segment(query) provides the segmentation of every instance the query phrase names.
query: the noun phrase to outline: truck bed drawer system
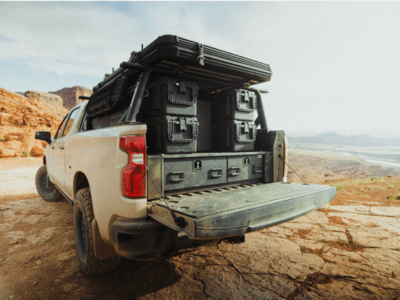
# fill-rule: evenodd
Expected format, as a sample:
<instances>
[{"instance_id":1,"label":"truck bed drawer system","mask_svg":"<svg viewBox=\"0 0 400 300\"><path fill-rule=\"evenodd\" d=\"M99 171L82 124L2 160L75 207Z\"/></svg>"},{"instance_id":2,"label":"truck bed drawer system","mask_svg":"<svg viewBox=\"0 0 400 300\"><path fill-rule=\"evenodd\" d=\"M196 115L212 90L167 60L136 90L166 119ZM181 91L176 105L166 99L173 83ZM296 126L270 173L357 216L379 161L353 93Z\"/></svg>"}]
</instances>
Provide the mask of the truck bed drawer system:
<instances>
[{"instance_id":1,"label":"truck bed drawer system","mask_svg":"<svg viewBox=\"0 0 400 300\"><path fill-rule=\"evenodd\" d=\"M160 198L159 192L155 186L153 180L154 179L158 187L164 194L173 194L207 188L207 187L214 188L220 186L236 184L263 182L273 182L272 171L272 152L240 152L238 153L207 153L191 154L169 155L148 155L148 162L149 170L153 178L148 173L148 200Z\"/></svg>"}]
</instances>

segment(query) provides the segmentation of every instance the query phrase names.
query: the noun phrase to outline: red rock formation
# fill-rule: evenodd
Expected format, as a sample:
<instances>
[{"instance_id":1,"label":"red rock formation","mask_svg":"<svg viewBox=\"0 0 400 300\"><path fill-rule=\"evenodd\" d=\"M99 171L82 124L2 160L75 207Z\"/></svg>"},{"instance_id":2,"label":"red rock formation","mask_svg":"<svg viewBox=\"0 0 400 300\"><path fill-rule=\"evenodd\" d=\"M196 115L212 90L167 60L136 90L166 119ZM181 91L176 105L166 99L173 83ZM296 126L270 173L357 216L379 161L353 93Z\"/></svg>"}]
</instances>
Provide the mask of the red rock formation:
<instances>
[{"instance_id":1,"label":"red rock formation","mask_svg":"<svg viewBox=\"0 0 400 300\"><path fill-rule=\"evenodd\" d=\"M36 131L50 131L53 135L61 122L62 118L58 115L42 101L38 98L27 98L16 93L0 88L0 157L23 156L23 151L31 152L32 148L35 146L43 148L41 141L33 139ZM67 109L61 108L63 110L62 117L67 113ZM34 153L41 153L36 147Z\"/></svg>"},{"instance_id":2,"label":"red rock formation","mask_svg":"<svg viewBox=\"0 0 400 300\"><path fill-rule=\"evenodd\" d=\"M54 112L61 118L63 118L66 114L68 110L66 110L63 106L63 100L60 96L48 93L33 91L28 91L26 92L25 92L24 96L30 99L35 103L39 103L39 102L47 107Z\"/></svg>"},{"instance_id":3,"label":"red rock formation","mask_svg":"<svg viewBox=\"0 0 400 300\"><path fill-rule=\"evenodd\" d=\"M79 86L75 86L71 88L64 88L58 91L52 92L48 92L50 93L58 95L62 98L64 103L63 104L65 108L70 109L82 102L83 100L79 99L79 96L91 96L93 93L93 91Z\"/></svg>"}]
</instances>

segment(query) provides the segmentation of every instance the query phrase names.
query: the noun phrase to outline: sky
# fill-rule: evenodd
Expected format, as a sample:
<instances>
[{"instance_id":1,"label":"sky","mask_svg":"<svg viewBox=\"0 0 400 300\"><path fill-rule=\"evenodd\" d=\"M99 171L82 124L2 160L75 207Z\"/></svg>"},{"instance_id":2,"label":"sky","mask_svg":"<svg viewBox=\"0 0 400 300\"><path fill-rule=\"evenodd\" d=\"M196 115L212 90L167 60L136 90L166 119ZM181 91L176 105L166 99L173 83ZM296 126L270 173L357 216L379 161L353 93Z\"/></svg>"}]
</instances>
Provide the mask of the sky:
<instances>
[{"instance_id":1,"label":"sky","mask_svg":"<svg viewBox=\"0 0 400 300\"><path fill-rule=\"evenodd\" d=\"M129 60L131 51L139 51L142 44L147 45L161 35L173 34L201 43L270 64L273 74L270 82L253 86L270 91L263 98L268 125L271 130L300 131L348 131L379 132L400 131L400 2L225 2L0 2L0 87L16 92L31 90L47 92L78 85L91 89L123 61Z\"/></svg>"}]
</instances>

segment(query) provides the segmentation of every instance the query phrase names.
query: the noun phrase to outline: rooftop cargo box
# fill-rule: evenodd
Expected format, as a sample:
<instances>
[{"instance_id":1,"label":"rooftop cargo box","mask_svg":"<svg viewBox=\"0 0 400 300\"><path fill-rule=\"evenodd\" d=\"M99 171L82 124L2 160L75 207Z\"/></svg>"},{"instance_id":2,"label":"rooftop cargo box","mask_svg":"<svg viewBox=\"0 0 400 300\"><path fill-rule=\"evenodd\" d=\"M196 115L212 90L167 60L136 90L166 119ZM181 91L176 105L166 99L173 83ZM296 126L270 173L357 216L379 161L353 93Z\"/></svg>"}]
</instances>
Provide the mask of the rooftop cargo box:
<instances>
[{"instance_id":1,"label":"rooftop cargo box","mask_svg":"<svg viewBox=\"0 0 400 300\"><path fill-rule=\"evenodd\" d=\"M148 66L154 66L166 68L173 68L184 69L184 72L203 76L212 77L225 80L244 82L248 85L256 84L262 82L269 81L272 73L269 65L238 55L173 35L164 35L159 37L141 51L133 53L129 62L136 63Z\"/></svg>"}]
</instances>

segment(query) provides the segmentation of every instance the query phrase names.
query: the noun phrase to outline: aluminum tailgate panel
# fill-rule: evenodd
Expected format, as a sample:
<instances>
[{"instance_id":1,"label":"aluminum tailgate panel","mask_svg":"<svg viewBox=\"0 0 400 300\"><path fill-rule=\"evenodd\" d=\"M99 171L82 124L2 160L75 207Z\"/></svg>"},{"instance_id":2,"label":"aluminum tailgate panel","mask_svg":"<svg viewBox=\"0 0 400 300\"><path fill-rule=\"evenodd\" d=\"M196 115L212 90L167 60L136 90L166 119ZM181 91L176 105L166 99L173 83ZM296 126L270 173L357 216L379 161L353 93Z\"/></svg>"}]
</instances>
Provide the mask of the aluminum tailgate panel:
<instances>
[{"instance_id":1,"label":"aluminum tailgate panel","mask_svg":"<svg viewBox=\"0 0 400 300\"><path fill-rule=\"evenodd\" d=\"M167 200L170 207L178 215L184 217L188 224L184 231L192 238L203 239L218 238L243 234L269 227L294 219L317 209L332 200L336 195L336 188L324 185L291 183L271 183L227 189L218 189L210 193L205 192L201 194L183 195L179 197L172 197ZM159 200L151 202L151 211L149 215L158 221L176 230L178 229L169 213L163 201Z\"/></svg>"}]
</instances>

